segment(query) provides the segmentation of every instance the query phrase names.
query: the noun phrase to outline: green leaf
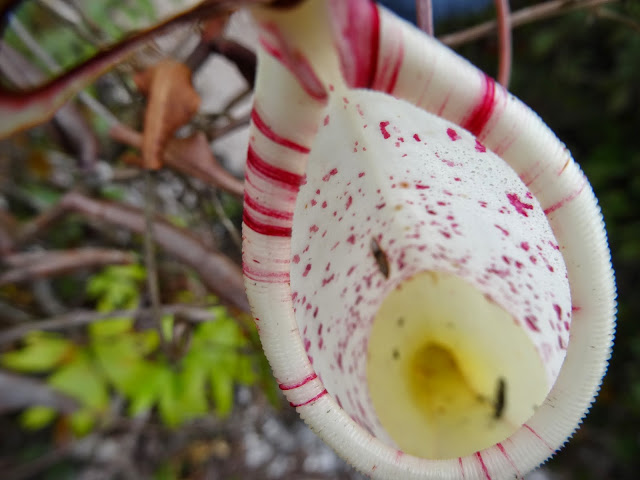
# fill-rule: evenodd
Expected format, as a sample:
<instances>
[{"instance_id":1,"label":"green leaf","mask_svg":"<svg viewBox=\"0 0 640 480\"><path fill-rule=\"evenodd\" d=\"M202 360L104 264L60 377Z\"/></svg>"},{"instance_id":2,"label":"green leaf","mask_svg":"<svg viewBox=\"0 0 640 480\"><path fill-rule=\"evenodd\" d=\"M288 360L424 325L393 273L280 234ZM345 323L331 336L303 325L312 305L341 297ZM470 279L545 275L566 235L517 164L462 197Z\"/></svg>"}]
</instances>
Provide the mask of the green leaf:
<instances>
[{"instance_id":1,"label":"green leaf","mask_svg":"<svg viewBox=\"0 0 640 480\"><path fill-rule=\"evenodd\" d=\"M186 368L180 372L174 372L168 380L163 385L160 393L158 405L161 418L166 425L173 428L190 419L203 415L208 411L208 407L206 399L206 371L201 368Z\"/></svg>"},{"instance_id":2,"label":"green leaf","mask_svg":"<svg viewBox=\"0 0 640 480\"><path fill-rule=\"evenodd\" d=\"M163 363L142 362L138 367L136 374L138 379L135 389L130 392L129 415L136 416L151 409L157 402L163 390L164 386L172 381L172 373L169 366Z\"/></svg>"},{"instance_id":3,"label":"green leaf","mask_svg":"<svg viewBox=\"0 0 640 480\"><path fill-rule=\"evenodd\" d=\"M207 371L206 366L201 365L197 367L185 368L180 374L179 379L181 386L181 397L182 413L185 419L193 418L206 413L208 410L206 395L206 373Z\"/></svg>"},{"instance_id":4,"label":"green leaf","mask_svg":"<svg viewBox=\"0 0 640 480\"><path fill-rule=\"evenodd\" d=\"M160 393L158 405L161 419L167 426L172 428L176 427L181 423L183 418L180 404L179 391L181 386L179 383L177 375L173 371L167 380L163 385Z\"/></svg>"},{"instance_id":5,"label":"green leaf","mask_svg":"<svg viewBox=\"0 0 640 480\"><path fill-rule=\"evenodd\" d=\"M48 378L48 382L51 386L68 395L78 400L81 404L96 410L102 410L108 405L109 399L107 387L103 378L97 370L92 365L86 354L80 354L75 357L73 362L65 365L59 369Z\"/></svg>"},{"instance_id":6,"label":"green leaf","mask_svg":"<svg viewBox=\"0 0 640 480\"><path fill-rule=\"evenodd\" d=\"M52 407L38 406L27 408L20 416L20 425L27 430L39 430L49 425L54 420L58 413Z\"/></svg>"},{"instance_id":7,"label":"green leaf","mask_svg":"<svg viewBox=\"0 0 640 480\"><path fill-rule=\"evenodd\" d=\"M106 312L118 309L134 308L139 303L141 284L146 275L144 268L137 264L129 264L131 265L113 266L107 267L99 273L93 276L89 281L87 285L87 294L97 301L97 311Z\"/></svg>"},{"instance_id":8,"label":"green leaf","mask_svg":"<svg viewBox=\"0 0 640 480\"><path fill-rule=\"evenodd\" d=\"M100 186L100 196L105 199L115 201L124 201L126 194L126 190L118 185L109 184ZM104 125L96 125L95 127L99 134L104 131L106 135L108 128L109 124L101 117L96 116L94 121L95 123L100 122L104 123Z\"/></svg>"},{"instance_id":9,"label":"green leaf","mask_svg":"<svg viewBox=\"0 0 640 480\"><path fill-rule=\"evenodd\" d=\"M71 342L57 335L43 332L32 332L25 339L26 344L22 349L5 353L0 358L0 363L7 368L18 371L31 373L48 371L54 368L68 355L72 352L75 347Z\"/></svg>"},{"instance_id":10,"label":"green leaf","mask_svg":"<svg viewBox=\"0 0 640 480\"><path fill-rule=\"evenodd\" d=\"M248 355L240 355L238 359L236 370L236 380L240 383L248 386L253 384L257 379L257 375L255 371L253 359Z\"/></svg>"},{"instance_id":11,"label":"green leaf","mask_svg":"<svg viewBox=\"0 0 640 480\"><path fill-rule=\"evenodd\" d=\"M234 397L233 392L233 378L229 371L222 369L218 369L211 372L210 376L212 397L214 401L216 414L221 417L227 417L232 410Z\"/></svg>"},{"instance_id":12,"label":"green leaf","mask_svg":"<svg viewBox=\"0 0 640 480\"><path fill-rule=\"evenodd\" d=\"M153 476L153 480L175 480L180 478L177 473L177 468L168 462L163 464L154 472Z\"/></svg>"},{"instance_id":13,"label":"green leaf","mask_svg":"<svg viewBox=\"0 0 640 480\"><path fill-rule=\"evenodd\" d=\"M283 396L273 375L268 361L263 353L260 353L256 362L258 370L258 374L260 385L270 403L277 409L281 405Z\"/></svg>"},{"instance_id":14,"label":"green leaf","mask_svg":"<svg viewBox=\"0 0 640 480\"><path fill-rule=\"evenodd\" d=\"M93 427L96 421L96 416L94 412L89 409L84 409L77 412L75 412L69 416L71 427L74 433L78 436L83 436L89 433Z\"/></svg>"},{"instance_id":15,"label":"green leaf","mask_svg":"<svg viewBox=\"0 0 640 480\"><path fill-rule=\"evenodd\" d=\"M46 209L58 202L62 195L60 192L49 187L37 184L32 184L24 186L25 193L29 196L30 200L37 204L40 209Z\"/></svg>"},{"instance_id":16,"label":"green leaf","mask_svg":"<svg viewBox=\"0 0 640 480\"><path fill-rule=\"evenodd\" d=\"M137 369L143 358L133 335L125 335L106 339L96 339L93 343L92 347L95 357L99 363L102 370L107 378L121 394L128 395L135 388L136 382L135 374Z\"/></svg>"},{"instance_id":17,"label":"green leaf","mask_svg":"<svg viewBox=\"0 0 640 480\"><path fill-rule=\"evenodd\" d=\"M215 307L210 310L216 320L199 324L195 330L193 337L194 345L207 346L207 348L211 348L215 346L222 347L227 347L235 349L242 347L246 344L246 340L241 329L233 318L229 317L224 307Z\"/></svg>"},{"instance_id":18,"label":"green leaf","mask_svg":"<svg viewBox=\"0 0 640 480\"><path fill-rule=\"evenodd\" d=\"M116 317L107 319L91 323L89 326L89 332L92 338L115 336L125 333L131 330L133 323L133 319L124 317Z\"/></svg>"},{"instance_id":19,"label":"green leaf","mask_svg":"<svg viewBox=\"0 0 640 480\"><path fill-rule=\"evenodd\" d=\"M167 342L171 342L173 338L173 333L174 319L173 315L164 315L161 319L161 329L163 337Z\"/></svg>"},{"instance_id":20,"label":"green leaf","mask_svg":"<svg viewBox=\"0 0 640 480\"><path fill-rule=\"evenodd\" d=\"M139 351L142 356L147 355L153 352L159 347L160 343L160 337L157 330L147 330L140 332L135 335L135 340Z\"/></svg>"}]
</instances>

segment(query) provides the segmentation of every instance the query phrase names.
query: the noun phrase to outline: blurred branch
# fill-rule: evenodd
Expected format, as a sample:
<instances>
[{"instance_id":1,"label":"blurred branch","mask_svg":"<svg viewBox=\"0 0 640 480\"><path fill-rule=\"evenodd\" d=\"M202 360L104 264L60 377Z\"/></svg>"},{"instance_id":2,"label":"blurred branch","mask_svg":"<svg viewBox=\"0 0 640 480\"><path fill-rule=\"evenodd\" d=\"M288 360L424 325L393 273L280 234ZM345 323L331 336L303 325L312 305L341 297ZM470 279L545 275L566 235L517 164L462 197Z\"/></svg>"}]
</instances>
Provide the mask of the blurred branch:
<instances>
[{"instance_id":1,"label":"blurred branch","mask_svg":"<svg viewBox=\"0 0 640 480\"><path fill-rule=\"evenodd\" d=\"M99 321L115 318L129 317L134 318L152 313L150 308L141 308L128 310L118 310L107 313L99 312L92 310L79 310L59 315L45 320L31 321L5 330L0 333L0 346L9 344L18 340L33 331L59 331L87 325ZM215 316L206 308L177 304L160 306L159 311L162 315L178 315L191 322L196 323L215 320Z\"/></svg>"},{"instance_id":2,"label":"blurred branch","mask_svg":"<svg viewBox=\"0 0 640 480\"><path fill-rule=\"evenodd\" d=\"M499 65L497 79L500 84L506 89L508 89L511 74L512 54L512 37L509 0L495 0L498 28L499 52Z\"/></svg>"},{"instance_id":3,"label":"blurred branch","mask_svg":"<svg viewBox=\"0 0 640 480\"><path fill-rule=\"evenodd\" d=\"M417 24L419 28L429 35L434 36L433 9L432 0L416 0L416 10Z\"/></svg>"},{"instance_id":4,"label":"blurred branch","mask_svg":"<svg viewBox=\"0 0 640 480\"><path fill-rule=\"evenodd\" d=\"M62 314L66 309L65 305L61 302L53 288L51 282L46 278L40 278L34 280L30 286L34 301L42 312L47 315L52 316Z\"/></svg>"},{"instance_id":5,"label":"blurred branch","mask_svg":"<svg viewBox=\"0 0 640 480\"><path fill-rule=\"evenodd\" d=\"M5 480L27 480L33 478L48 468L53 466L59 463L71 455L71 445L67 444L49 451L34 460L24 462L18 467L5 471Z\"/></svg>"},{"instance_id":6,"label":"blurred branch","mask_svg":"<svg viewBox=\"0 0 640 480\"><path fill-rule=\"evenodd\" d=\"M553 0L512 12L510 16L511 26L514 28L531 23L564 14L573 11L583 9L594 8L606 4L619 1L617 0ZM490 35L496 31L498 27L498 21L492 20L461 31L439 37L441 42L451 47L458 46Z\"/></svg>"},{"instance_id":7,"label":"blurred branch","mask_svg":"<svg viewBox=\"0 0 640 480\"><path fill-rule=\"evenodd\" d=\"M16 306L9 303L5 303L4 301L0 300L0 318L3 323L19 323L31 320L32 318L29 314L17 308Z\"/></svg>"},{"instance_id":8,"label":"blurred branch","mask_svg":"<svg viewBox=\"0 0 640 480\"><path fill-rule=\"evenodd\" d=\"M99 248L81 248L62 251L45 251L17 253L4 256L0 260L11 269L0 275L0 286L10 283L29 281L38 278L55 276L90 267L97 267L115 264L125 264L135 262L135 256L131 253L118 250Z\"/></svg>"},{"instance_id":9,"label":"blurred branch","mask_svg":"<svg viewBox=\"0 0 640 480\"><path fill-rule=\"evenodd\" d=\"M56 112L53 118L53 122L60 130L71 151L78 156L79 163L83 168L94 164L98 155L98 141L94 132L73 104L67 103ZM0 71L15 85L36 85L45 77L17 51L4 42L0 42ZM89 97L86 93L82 98Z\"/></svg>"},{"instance_id":10,"label":"blurred branch","mask_svg":"<svg viewBox=\"0 0 640 480\"><path fill-rule=\"evenodd\" d=\"M248 113L244 115L237 118L232 119L226 124L220 127L212 127L210 133L212 140L220 138L226 135L232 131L245 126L249 125L251 119L251 115L252 114Z\"/></svg>"},{"instance_id":11,"label":"blurred branch","mask_svg":"<svg viewBox=\"0 0 640 480\"><path fill-rule=\"evenodd\" d=\"M607 8L600 8L595 10L595 15L600 18L613 21L624 25L640 33L640 23L635 21L632 19L624 16Z\"/></svg>"},{"instance_id":12,"label":"blurred branch","mask_svg":"<svg viewBox=\"0 0 640 480\"><path fill-rule=\"evenodd\" d=\"M274 5L278 4L272 0L203 0L147 29L135 32L109 48L101 49L96 55L59 76L35 88L22 90L9 89L0 84L0 137L4 138L15 132L45 121L64 103L103 73L121 61L156 35L164 34L185 23L197 21L210 16L227 14L240 8L270 3ZM15 0L6 0L0 7L0 32L3 32L4 20L23 1ZM19 105L20 116L15 115L16 109L15 105Z\"/></svg>"},{"instance_id":13,"label":"blurred branch","mask_svg":"<svg viewBox=\"0 0 640 480\"><path fill-rule=\"evenodd\" d=\"M74 3L63 0L41 0L41 4L68 26L72 28L79 36L88 42L94 44L103 42L103 38L102 31L95 26Z\"/></svg>"},{"instance_id":14,"label":"blurred branch","mask_svg":"<svg viewBox=\"0 0 640 480\"><path fill-rule=\"evenodd\" d=\"M235 64L239 71L246 81L250 88L254 88L257 61L255 53L241 44L233 40L222 38L216 38L210 42L209 47L210 51L222 55L234 64Z\"/></svg>"},{"instance_id":15,"label":"blurred branch","mask_svg":"<svg viewBox=\"0 0 640 480\"><path fill-rule=\"evenodd\" d=\"M242 238L241 234L230 219L225 212L222 204L215 191L211 191L210 196L213 206L219 219L226 229L234 242L239 249L243 248L242 247Z\"/></svg>"},{"instance_id":16,"label":"blurred branch","mask_svg":"<svg viewBox=\"0 0 640 480\"><path fill-rule=\"evenodd\" d=\"M13 245L24 245L31 242L51 226L58 222L63 217L66 215L68 210L65 205L61 203L57 203L52 207L36 217L35 219L29 221L18 228L17 232L14 236Z\"/></svg>"},{"instance_id":17,"label":"blurred branch","mask_svg":"<svg viewBox=\"0 0 640 480\"><path fill-rule=\"evenodd\" d=\"M156 216L154 222L155 237L157 245L198 273L208 289L217 295L225 302L245 312L250 311L244 290L242 270L227 257L207 246L199 239L186 230L179 228ZM116 203L96 200L76 192L70 192L64 196L58 204L25 226L16 242L21 243L41 233L53 223L69 212L79 213L88 219L121 227L139 234L144 234L145 228L144 214L138 209Z\"/></svg>"},{"instance_id":18,"label":"blurred branch","mask_svg":"<svg viewBox=\"0 0 640 480\"><path fill-rule=\"evenodd\" d=\"M160 293L156 253L155 234L155 183L150 170L146 168L144 179L144 207L143 211L145 224L144 235L144 246L143 250L145 266L147 271L146 279L153 321L155 325L161 340L162 348L166 351L167 347L165 338L162 334L162 323L160 311Z\"/></svg>"},{"instance_id":19,"label":"blurred branch","mask_svg":"<svg viewBox=\"0 0 640 480\"><path fill-rule=\"evenodd\" d=\"M78 404L74 399L56 391L45 384L32 378L16 375L0 370L0 402L0 414L33 406L44 406L53 408L63 413L72 413L78 408Z\"/></svg>"},{"instance_id":20,"label":"blurred branch","mask_svg":"<svg viewBox=\"0 0 640 480\"><path fill-rule=\"evenodd\" d=\"M7 253L13 248L14 243L13 239L17 226L17 222L9 212L3 209L0 209L0 255Z\"/></svg>"},{"instance_id":21,"label":"blurred branch","mask_svg":"<svg viewBox=\"0 0 640 480\"><path fill-rule=\"evenodd\" d=\"M16 34L20 39L29 49L46 67L50 73L56 74L61 71L61 67L49 53L41 47L39 43L19 21L14 15L10 19L10 24ZM112 113L85 91L78 92L78 99L97 115L104 119L111 125L120 122ZM39 77L36 82L31 82L31 86L39 84L43 80L42 76L38 73ZM31 66L32 71L36 68Z\"/></svg>"},{"instance_id":22,"label":"blurred branch","mask_svg":"<svg viewBox=\"0 0 640 480\"><path fill-rule=\"evenodd\" d=\"M83 463L93 463L100 467L100 475L96 478L121 478L125 480L132 480L141 478L140 474L132 463L132 456L121 443L101 432L87 435L74 441L70 441L45 453L36 459L28 461L22 461L17 467L3 472L3 480L25 480L35 478L42 478L43 472L68 458L73 458Z\"/></svg>"}]
</instances>

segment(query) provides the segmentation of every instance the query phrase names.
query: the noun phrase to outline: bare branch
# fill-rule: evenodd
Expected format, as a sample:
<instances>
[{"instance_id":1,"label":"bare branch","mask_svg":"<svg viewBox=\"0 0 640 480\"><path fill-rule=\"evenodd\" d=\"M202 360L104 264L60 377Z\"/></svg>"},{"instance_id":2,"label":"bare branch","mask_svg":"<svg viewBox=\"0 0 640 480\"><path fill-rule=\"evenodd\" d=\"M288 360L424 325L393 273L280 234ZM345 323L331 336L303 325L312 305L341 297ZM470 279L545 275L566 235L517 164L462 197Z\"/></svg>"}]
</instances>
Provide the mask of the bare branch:
<instances>
[{"instance_id":1,"label":"bare branch","mask_svg":"<svg viewBox=\"0 0 640 480\"><path fill-rule=\"evenodd\" d=\"M429 35L434 36L433 9L432 0L416 0L416 8L417 24L419 28Z\"/></svg>"},{"instance_id":2,"label":"bare branch","mask_svg":"<svg viewBox=\"0 0 640 480\"><path fill-rule=\"evenodd\" d=\"M163 349L167 349L166 341L162 334L162 330L160 310L160 293L156 253L155 234L155 224L154 220L155 212L155 184L151 170L145 170L144 185L144 219L145 223L144 236L144 259L147 272L146 276L148 293L149 295L153 320L161 340Z\"/></svg>"},{"instance_id":3,"label":"bare branch","mask_svg":"<svg viewBox=\"0 0 640 480\"><path fill-rule=\"evenodd\" d=\"M246 81L247 85L253 88L255 81L255 76L257 61L255 53L241 44L233 40L222 38L217 38L212 40L209 46L211 52L218 53L224 56L230 61L235 64L239 71Z\"/></svg>"},{"instance_id":4,"label":"bare branch","mask_svg":"<svg viewBox=\"0 0 640 480\"><path fill-rule=\"evenodd\" d=\"M17 228L17 222L13 216L7 211L3 209L0 209L0 255L7 253L13 248L14 242L13 240L14 234Z\"/></svg>"},{"instance_id":5,"label":"bare branch","mask_svg":"<svg viewBox=\"0 0 640 480\"><path fill-rule=\"evenodd\" d=\"M640 33L640 23L633 20L609 9L605 8L599 8L595 10L596 17L600 18L613 21L626 26Z\"/></svg>"},{"instance_id":6,"label":"bare branch","mask_svg":"<svg viewBox=\"0 0 640 480\"><path fill-rule=\"evenodd\" d=\"M197 272L208 289L220 297L225 302L245 312L249 312L249 305L244 290L243 274L240 268L227 257L207 246L199 239L188 232L171 224L162 218L156 217L154 221L155 238L158 246ZM118 226L140 234L144 234L145 228L144 214L138 209L110 202L96 200L75 192L70 192L53 208L31 222L21 236L22 239L40 233L67 212L75 212L81 214L89 219Z\"/></svg>"},{"instance_id":7,"label":"bare branch","mask_svg":"<svg viewBox=\"0 0 640 480\"><path fill-rule=\"evenodd\" d=\"M78 408L78 404L74 399L56 391L45 384L32 378L13 374L0 370L0 402L0 414L16 410L33 406L44 406L53 408L63 413L72 413Z\"/></svg>"},{"instance_id":8,"label":"bare branch","mask_svg":"<svg viewBox=\"0 0 640 480\"><path fill-rule=\"evenodd\" d=\"M0 274L0 286L12 283L28 281L39 278L61 275L81 269L116 264L125 264L135 262L134 254L117 250L101 248L82 248L62 251L45 251L16 253L1 258L2 262L12 269Z\"/></svg>"},{"instance_id":9,"label":"bare branch","mask_svg":"<svg viewBox=\"0 0 640 480\"><path fill-rule=\"evenodd\" d=\"M128 36L120 42L107 49L101 49L95 56L44 84L29 90L12 90L0 84L0 138L4 138L17 131L41 123L47 119L70 98L100 75L121 61L155 35L166 33L183 24L195 21L206 16L225 14L244 6L268 3L268 0L204 0L150 28ZM0 32L4 30L4 20L10 10L22 2L18 0L10 0L0 6ZM15 114L19 107L20 115Z\"/></svg>"},{"instance_id":10,"label":"bare branch","mask_svg":"<svg viewBox=\"0 0 640 480\"><path fill-rule=\"evenodd\" d=\"M220 127L213 127L210 132L210 135L213 140L220 138L239 128L249 125L251 119L251 115L252 114L248 113L244 115L237 118L232 119L227 123Z\"/></svg>"},{"instance_id":11,"label":"bare branch","mask_svg":"<svg viewBox=\"0 0 640 480\"><path fill-rule=\"evenodd\" d=\"M576 10L594 8L609 3L615 2L619 0L553 0L530 7L524 8L515 12L510 16L512 29L530 23L561 15ZM457 32L439 37L440 41L448 46L455 47L492 34L497 28L497 21L489 21L470 28Z\"/></svg>"},{"instance_id":12,"label":"bare branch","mask_svg":"<svg viewBox=\"0 0 640 480\"><path fill-rule=\"evenodd\" d=\"M498 26L499 52L499 65L497 78L499 83L505 88L508 88L511 73L512 55L512 40L510 15L509 0L495 0Z\"/></svg>"},{"instance_id":13,"label":"bare branch","mask_svg":"<svg viewBox=\"0 0 640 480\"><path fill-rule=\"evenodd\" d=\"M62 203L58 203L51 208L35 218L24 224L19 228L17 233L14 237L14 245L25 245L31 242L52 225L58 222L67 213L67 209Z\"/></svg>"},{"instance_id":14,"label":"bare branch","mask_svg":"<svg viewBox=\"0 0 640 480\"><path fill-rule=\"evenodd\" d=\"M151 309L120 310L104 313L93 310L79 310L63 314L44 320L32 321L18 325L0 332L0 345L6 345L16 341L33 331L61 331L87 325L99 321L107 320L112 318L135 317L151 314ZM215 320L215 316L208 310L204 308L177 304L160 306L159 310L162 315L178 315L192 322L197 323Z\"/></svg>"},{"instance_id":15,"label":"bare branch","mask_svg":"<svg viewBox=\"0 0 640 480\"><path fill-rule=\"evenodd\" d=\"M53 117L54 125L59 128L67 145L73 153L77 155L81 167L89 167L96 162L98 154L98 141L96 135L73 104L69 103L59 109ZM18 52L5 42L0 42L0 70L14 85L36 85L45 78L40 71ZM85 93L80 99L93 98Z\"/></svg>"}]
</instances>

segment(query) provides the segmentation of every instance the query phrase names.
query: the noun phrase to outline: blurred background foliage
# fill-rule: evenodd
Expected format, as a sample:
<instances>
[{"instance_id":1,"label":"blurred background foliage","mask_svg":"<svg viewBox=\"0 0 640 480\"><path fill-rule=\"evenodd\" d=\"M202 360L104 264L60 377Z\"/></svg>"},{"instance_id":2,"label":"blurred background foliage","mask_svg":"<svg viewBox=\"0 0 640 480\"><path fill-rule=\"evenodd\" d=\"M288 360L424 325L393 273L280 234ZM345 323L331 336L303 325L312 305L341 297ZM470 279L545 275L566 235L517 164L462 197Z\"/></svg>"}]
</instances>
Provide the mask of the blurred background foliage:
<instances>
[{"instance_id":1,"label":"blurred background foliage","mask_svg":"<svg viewBox=\"0 0 640 480\"><path fill-rule=\"evenodd\" d=\"M640 1L626 0L533 23L513 31L513 70L510 90L532 108L566 144L587 175L599 199L606 222L618 284L619 310L616 343L608 374L593 410L567 447L552 459L547 470L553 479L636 479L640 470L640 318L640 122ZM178 315L165 314L158 329L127 315L93 322L66 335L34 331L0 351L0 365L11 371L30 374L72 398L80 406L71 413L36 405L11 415L0 415L0 467L39 458L71 436L80 437L93 431L118 428L113 415L134 419L144 415L156 415L158 428L176 428L201 417L229 418L239 389L258 384L273 404L280 402L251 320L221 306L216 298L207 294L191 272L164 259L160 272L164 299L196 303L208 312L211 321L186 325ZM33 0L24 2L15 16L63 69L90 57L100 47L153 20L157 13L151 1L92 0L83 7L84 19L56 16ZM2 143L0 168L2 207L21 221L52 207L62 196L66 186L85 173L67 160L50 155L60 149L59 140L47 127L39 127ZM91 308L102 313L134 309L147 304L143 287L147 271L138 257L128 264L59 277L49 283L59 303L76 308ZM164 173L156 180L178 198L168 206L168 215L176 224L202 233L237 260L240 252L224 222L241 225L241 205L226 193L212 199L203 187L179 175ZM141 251L141 236L106 231L72 216L57 224L36 245L40 249L109 244L131 251ZM437 18L436 34L449 33L494 17L486 1L458 3ZM38 318L45 314L34 290L21 284L0 285L0 301ZM497 40L492 35L455 49L492 76L497 71ZM131 181L83 184L96 198L139 201L140 178ZM126 149L112 146L97 121L85 112L101 135L101 156L116 166ZM155 479L189 478L186 467L155 459ZM10 29L3 39L44 71L50 68ZM139 122L140 97L134 94L123 101L107 104L115 113L126 109L133 120ZM38 474L37 478L74 478L73 462L64 461ZM537 2L515 0L510 3L513 11ZM410 18L412 11L405 2L387 0L386 4L399 4ZM95 86L88 91L105 101L105 93ZM129 81L120 79L125 90L133 88ZM114 402L122 405L114 415Z\"/></svg>"}]
</instances>

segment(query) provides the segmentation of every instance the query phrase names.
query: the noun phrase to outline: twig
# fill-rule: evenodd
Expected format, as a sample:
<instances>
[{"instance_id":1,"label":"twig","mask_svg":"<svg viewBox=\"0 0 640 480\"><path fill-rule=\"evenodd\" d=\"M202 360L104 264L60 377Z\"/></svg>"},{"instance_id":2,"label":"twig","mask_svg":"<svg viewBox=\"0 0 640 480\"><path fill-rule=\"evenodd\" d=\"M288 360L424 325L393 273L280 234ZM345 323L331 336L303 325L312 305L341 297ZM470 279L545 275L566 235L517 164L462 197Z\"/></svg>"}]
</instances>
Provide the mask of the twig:
<instances>
[{"instance_id":1,"label":"twig","mask_svg":"<svg viewBox=\"0 0 640 480\"><path fill-rule=\"evenodd\" d=\"M210 52L221 54L235 65L251 89L254 87L257 61L255 52L245 47L241 44L232 40L219 37L212 40L209 45Z\"/></svg>"},{"instance_id":2,"label":"twig","mask_svg":"<svg viewBox=\"0 0 640 480\"><path fill-rule=\"evenodd\" d=\"M511 23L511 27L514 28L548 18L558 16L576 10L591 8L618 1L619 0L553 0L535 6L524 8L513 13L510 17ZM452 47L461 45L492 34L497 28L497 21L489 21L473 27L457 32L439 37L440 42Z\"/></svg>"},{"instance_id":3,"label":"twig","mask_svg":"<svg viewBox=\"0 0 640 480\"><path fill-rule=\"evenodd\" d=\"M84 14L71 3L60 0L42 0L41 5L46 8L64 23L73 28L78 35L89 43L102 43L101 39L96 38L95 32L91 32L89 28L84 25Z\"/></svg>"},{"instance_id":4,"label":"twig","mask_svg":"<svg viewBox=\"0 0 640 480\"><path fill-rule=\"evenodd\" d=\"M15 374L0 370L0 402L0 414L32 406L45 406L53 408L63 413L73 413L78 407L78 402L74 399L64 394L53 389L41 381L28 377Z\"/></svg>"},{"instance_id":5,"label":"twig","mask_svg":"<svg viewBox=\"0 0 640 480\"><path fill-rule=\"evenodd\" d=\"M510 14L509 0L495 0L498 26L499 52L499 56L498 81L505 89L508 88L511 73L512 55L512 42Z\"/></svg>"},{"instance_id":6,"label":"twig","mask_svg":"<svg viewBox=\"0 0 640 480\"><path fill-rule=\"evenodd\" d=\"M434 36L433 11L432 0L416 0L416 10L417 24L419 28L429 35Z\"/></svg>"},{"instance_id":7,"label":"twig","mask_svg":"<svg viewBox=\"0 0 640 480\"><path fill-rule=\"evenodd\" d=\"M0 300L0 319L5 323L11 323L15 324L23 322L29 321L33 318L29 314L20 309L15 306Z\"/></svg>"},{"instance_id":8,"label":"twig","mask_svg":"<svg viewBox=\"0 0 640 480\"><path fill-rule=\"evenodd\" d=\"M213 206L219 219L224 226L231 237L233 241L238 248L241 248L242 244L242 240L241 235L239 231L228 217L225 212L221 202L216 193L217 192L210 192L210 197L212 201Z\"/></svg>"},{"instance_id":9,"label":"twig","mask_svg":"<svg viewBox=\"0 0 640 480\"><path fill-rule=\"evenodd\" d=\"M596 17L613 21L624 25L636 31L640 32L640 23L636 22L630 18L624 16L618 13L606 8L597 8L595 12Z\"/></svg>"},{"instance_id":10,"label":"twig","mask_svg":"<svg viewBox=\"0 0 640 480\"><path fill-rule=\"evenodd\" d=\"M17 227L17 222L13 216L7 211L1 208L0 209L0 255L7 253L14 247L13 235Z\"/></svg>"},{"instance_id":11,"label":"twig","mask_svg":"<svg viewBox=\"0 0 640 480\"><path fill-rule=\"evenodd\" d=\"M28 462L24 462L17 467L4 472L4 478L7 480L24 480L32 478L49 468L63 461L72 454L72 444L65 444L67 445L50 450L37 458Z\"/></svg>"},{"instance_id":12,"label":"twig","mask_svg":"<svg viewBox=\"0 0 640 480\"><path fill-rule=\"evenodd\" d=\"M144 240L144 253L145 265L147 272L146 278L153 321L156 326L163 349L167 348L166 342L162 332L160 309L160 293L158 279L158 273L156 259L154 226L155 208L155 187L151 171L146 168L144 176L144 217L145 221Z\"/></svg>"},{"instance_id":13,"label":"twig","mask_svg":"<svg viewBox=\"0 0 640 480\"><path fill-rule=\"evenodd\" d=\"M16 341L33 331L60 331L87 325L96 322L116 318L128 317L133 318L152 313L150 308L141 308L128 310L118 310L107 313L97 312L93 310L79 310L63 314L44 320L32 321L18 325L0 332L0 345L6 345ZM179 304L163 305L158 308L161 315L179 315L192 322L197 323L215 320L215 315L205 308Z\"/></svg>"},{"instance_id":14,"label":"twig","mask_svg":"<svg viewBox=\"0 0 640 480\"><path fill-rule=\"evenodd\" d=\"M214 140L218 139L226 135L232 131L245 126L249 124L251 117L250 112L237 118L232 119L227 123L220 127L213 127L209 134L211 139Z\"/></svg>"},{"instance_id":15,"label":"twig","mask_svg":"<svg viewBox=\"0 0 640 480\"><path fill-rule=\"evenodd\" d=\"M58 298L48 279L42 279L37 279L30 285L34 300L40 309L40 311L50 316L62 314L67 309Z\"/></svg>"},{"instance_id":16,"label":"twig","mask_svg":"<svg viewBox=\"0 0 640 480\"><path fill-rule=\"evenodd\" d=\"M31 242L52 225L58 222L61 218L67 214L67 208L63 203L58 203L32 220L20 227L14 238L14 245L24 245Z\"/></svg>"},{"instance_id":17,"label":"twig","mask_svg":"<svg viewBox=\"0 0 640 480\"><path fill-rule=\"evenodd\" d=\"M243 274L240 268L228 258L212 248L205 245L202 241L185 230L175 226L156 216L154 223L157 245L197 272L207 288L218 295L223 301L245 312L250 310L244 290ZM32 235L38 234L66 213L75 212L83 215L89 219L118 226L140 234L144 234L145 228L144 214L138 209L111 202L95 200L76 192L70 192L64 196L60 202L49 211L32 221L26 233ZM23 235L19 238L29 238L29 235ZM15 241L20 244L20 240Z\"/></svg>"},{"instance_id":18,"label":"twig","mask_svg":"<svg viewBox=\"0 0 640 480\"><path fill-rule=\"evenodd\" d=\"M34 279L64 274L84 268L116 264L124 264L134 262L135 258L133 254L119 250L89 247L89 248L72 249L63 251L45 251L16 253L1 258L2 262L11 268L0 275L0 286L10 283L29 281Z\"/></svg>"},{"instance_id":19,"label":"twig","mask_svg":"<svg viewBox=\"0 0 640 480\"><path fill-rule=\"evenodd\" d=\"M73 152L77 155L82 166L87 167L95 163L98 155L98 141L95 134L73 104L69 103L59 109L53 117L54 123L61 130L64 137L70 145ZM17 51L4 42L0 42L0 71L16 86L35 85L41 82L45 76Z\"/></svg>"},{"instance_id":20,"label":"twig","mask_svg":"<svg viewBox=\"0 0 640 480\"><path fill-rule=\"evenodd\" d=\"M252 92L252 90L248 88L245 88L232 97L225 106L223 110L224 114L230 118L231 110L238 104L249 97Z\"/></svg>"},{"instance_id":21,"label":"twig","mask_svg":"<svg viewBox=\"0 0 640 480\"><path fill-rule=\"evenodd\" d=\"M56 74L60 72L61 67L49 53L40 46L30 33L13 14L10 18L10 24L15 33L20 39L39 60L45 65L49 72ZM118 119L103 105L85 91L78 92L78 99L84 103L90 110L107 122L109 126L121 123Z\"/></svg>"}]
</instances>

